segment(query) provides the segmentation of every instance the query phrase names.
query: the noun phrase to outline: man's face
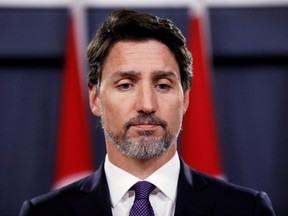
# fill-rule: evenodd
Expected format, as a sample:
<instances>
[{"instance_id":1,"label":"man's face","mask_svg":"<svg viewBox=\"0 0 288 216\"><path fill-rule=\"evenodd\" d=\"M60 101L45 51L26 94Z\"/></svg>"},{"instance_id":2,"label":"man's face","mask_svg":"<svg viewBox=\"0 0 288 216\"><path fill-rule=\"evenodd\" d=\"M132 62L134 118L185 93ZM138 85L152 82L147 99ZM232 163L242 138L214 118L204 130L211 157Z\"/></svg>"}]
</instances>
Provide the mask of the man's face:
<instances>
[{"instance_id":1,"label":"man's face","mask_svg":"<svg viewBox=\"0 0 288 216\"><path fill-rule=\"evenodd\" d=\"M121 41L116 43L111 49L104 64L102 74L102 78L98 94L96 94L96 87L91 88L89 93L91 110L95 115L100 116L106 139L107 144L116 146L124 155L132 158L145 159L158 156L164 153L172 144L176 144L176 140L180 131L182 123L182 118L188 106L189 96L187 91L184 95L182 88L179 67L173 54L166 45L155 40L148 40L139 42L131 41Z\"/></svg>"}]
</instances>

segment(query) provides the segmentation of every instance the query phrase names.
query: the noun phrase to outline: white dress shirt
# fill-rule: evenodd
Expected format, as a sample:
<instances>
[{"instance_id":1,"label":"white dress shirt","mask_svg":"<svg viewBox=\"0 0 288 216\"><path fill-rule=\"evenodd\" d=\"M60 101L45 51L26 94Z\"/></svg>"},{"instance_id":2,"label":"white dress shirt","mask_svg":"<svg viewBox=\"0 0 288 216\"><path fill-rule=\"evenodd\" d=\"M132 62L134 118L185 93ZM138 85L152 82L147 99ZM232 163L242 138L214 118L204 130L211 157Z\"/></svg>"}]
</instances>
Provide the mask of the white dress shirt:
<instances>
[{"instance_id":1,"label":"white dress shirt","mask_svg":"<svg viewBox=\"0 0 288 216\"><path fill-rule=\"evenodd\" d=\"M156 186L150 195L149 199L152 206L154 210L155 216L173 216L175 211L175 205L177 192L177 188L178 178L180 170L180 163L178 153L176 152L172 159L171 159L165 164L153 173L145 180L150 182ZM104 167L109 188L110 194L112 213L113 216L128 216L134 201L134 191L128 190L137 182L142 180L112 164L109 160L108 156L106 155Z\"/></svg>"}]
</instances>

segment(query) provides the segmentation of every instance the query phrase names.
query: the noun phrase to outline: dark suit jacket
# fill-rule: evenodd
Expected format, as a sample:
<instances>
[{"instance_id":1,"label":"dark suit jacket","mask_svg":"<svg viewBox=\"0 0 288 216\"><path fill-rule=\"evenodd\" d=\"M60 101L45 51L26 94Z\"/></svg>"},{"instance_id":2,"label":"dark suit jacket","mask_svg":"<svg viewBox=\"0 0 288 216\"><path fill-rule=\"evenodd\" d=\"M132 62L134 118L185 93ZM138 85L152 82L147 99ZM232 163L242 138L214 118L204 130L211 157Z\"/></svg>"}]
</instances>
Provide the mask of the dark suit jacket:
<instances>
[{"instance_id":1,"label":"dark suit jacket","mask_svg":"<svg viewBox=\"0 0 288 216\"><path fill-rule=\"evenodd\" d=\"M175 214L177 216L203 216L207 215L220 216L271 216L276 214L273 211L271 203L268 197L265 193L237 186L214 178L198 172L192 169L181 161L181 165L178 183L177 196ZM102 216L112 216L110 203L109 190L103 166L103 164L94 174L60 189L24 202L20 214L20 216Z\"/></svg>"}]
</instances>

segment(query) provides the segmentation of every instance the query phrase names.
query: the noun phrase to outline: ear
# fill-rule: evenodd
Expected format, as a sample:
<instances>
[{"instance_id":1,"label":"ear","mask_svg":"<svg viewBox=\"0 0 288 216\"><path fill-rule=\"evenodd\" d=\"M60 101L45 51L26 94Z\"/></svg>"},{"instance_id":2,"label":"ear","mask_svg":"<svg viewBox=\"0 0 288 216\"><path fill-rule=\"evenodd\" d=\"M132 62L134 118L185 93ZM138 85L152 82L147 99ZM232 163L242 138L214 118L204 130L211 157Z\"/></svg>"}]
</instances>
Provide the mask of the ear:
<instances>
[{"instance_id":1,"label":"ear","mask_svg":"<svg viewBox=\"0 0 288 216\"><path fill-rule=\"evenodd\" d=\"M101 116L100 99L97 95L98 93L97 94L97 89L95 85L93 85L93 86L89 88L89 100L90 108L92 112L95 116Z\"/></svg>"},{"instance_id":2,"label":"ear","mask_svg":"<svg viewBox=\"0 0 288 216\"><path fill-rule=\"evenodd\" d=\"M183 100L184 113L182 114L185 114L188 108L189 104L189 98L190 90L187 90L184 94L184 102Z\"/></svg>"}]
</instances>

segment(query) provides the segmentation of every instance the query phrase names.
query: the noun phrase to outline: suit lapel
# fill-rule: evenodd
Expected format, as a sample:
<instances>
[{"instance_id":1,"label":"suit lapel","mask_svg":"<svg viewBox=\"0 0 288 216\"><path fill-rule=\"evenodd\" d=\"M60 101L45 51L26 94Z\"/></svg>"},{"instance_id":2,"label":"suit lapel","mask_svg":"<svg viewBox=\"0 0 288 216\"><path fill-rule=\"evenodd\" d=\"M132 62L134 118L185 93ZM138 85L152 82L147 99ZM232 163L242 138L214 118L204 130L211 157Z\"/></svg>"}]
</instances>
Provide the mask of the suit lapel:
<instances>
[{"instance_id":1,"label":"suit lapel","mask_svg":"<svg viewBox=\"0 0 288 216\"><path fill-rule=\"evenodd\" d=\"M175 216L190 215L197 216L201 216L210 215L213 209L214 203L213 198L212 201L209 195L209 190L207 190L208 186L204 178L197 172L193 170L189 167L181 160L181 165L178 183Z\"/></svg>"},{"instance_id":2,"label":"suit lapel","mask_svg":"<svg viewBox=\"0 0 288 216\"><path fill-rule=\"evenodd\" d=\"M213 211L214 201L211 197L211 193L209 193L208 186L205 180L202 175L188 167L182 160L178 182L175 216L191 215L196 216L204 216L211 215L212 209ZM99 215L108 216L112 216L110 201L110 195L103 164L102 164L98 170L83 183L80 190L84 193L83 197L78 200L74 205L75 215L78 216L94 216Z\"/></svg>"},{"instance_id":3,"label":"suit lapel","mask_svg":"<svg viewBox=\"0 0 288 216\"><path fill-rule=\"evenodd\" d=\"M99 215L108 216L112 216L109 191L104 169L103 162L102 164L98 170L88 180L83 183L80 190L84 193L86 193L86 195L85 195L75 203L74 208L75 212L77 216L94 216Z\"/></svg>"}]
</instances>

